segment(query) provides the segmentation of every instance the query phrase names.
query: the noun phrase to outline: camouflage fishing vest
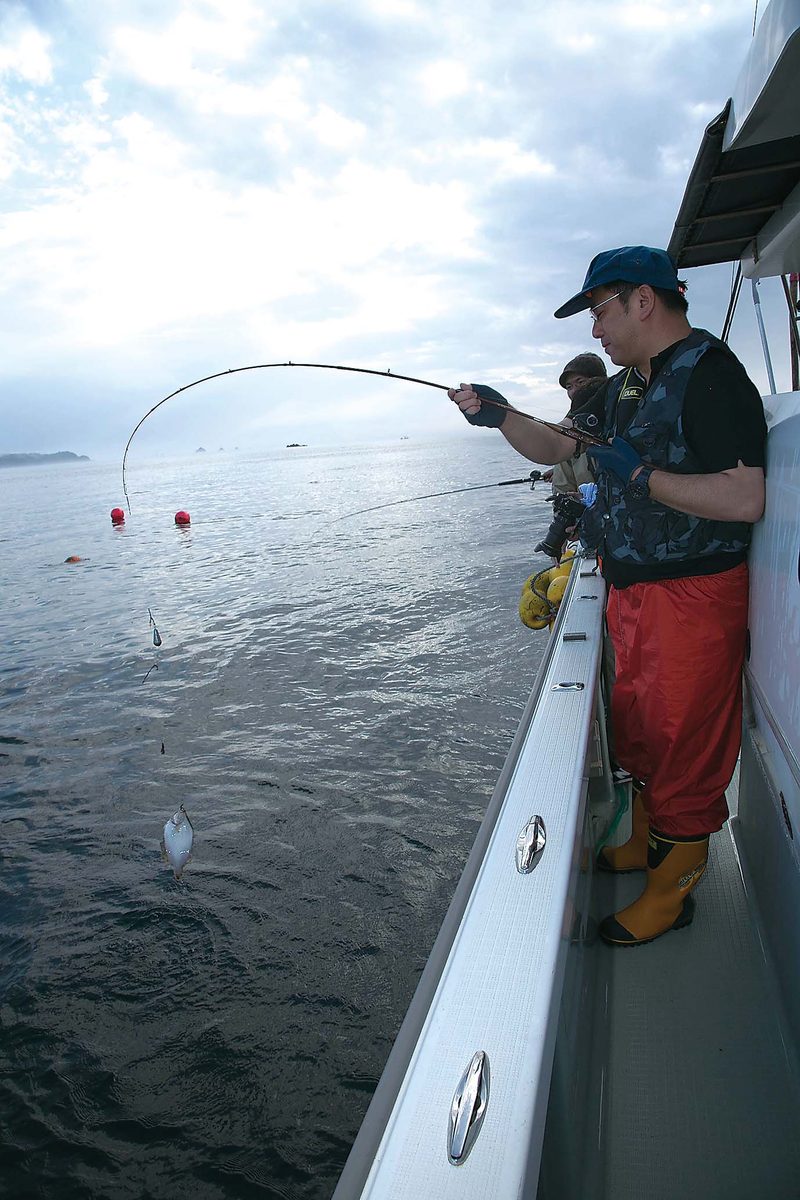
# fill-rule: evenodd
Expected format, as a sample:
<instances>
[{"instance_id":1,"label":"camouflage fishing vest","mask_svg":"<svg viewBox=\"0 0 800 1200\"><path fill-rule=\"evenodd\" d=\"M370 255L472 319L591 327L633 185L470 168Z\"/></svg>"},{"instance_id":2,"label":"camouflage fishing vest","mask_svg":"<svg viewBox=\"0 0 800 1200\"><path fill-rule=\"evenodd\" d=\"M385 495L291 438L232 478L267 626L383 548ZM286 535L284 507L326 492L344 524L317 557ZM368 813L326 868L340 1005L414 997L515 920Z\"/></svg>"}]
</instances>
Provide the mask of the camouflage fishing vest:
<instances>
[{"instance_id":1,"label":"camouflage fishing vest","mask_svg":"<svg viewBox=\"0 0 800 1200\"><path fill-rule=\"evenodd\" d=\"M749 546L751 526L743 522L729 522L700 518L677 511L649 498L636 500L626 493L625 485L613 472L597 469L598 503L603 506L605 554L630 565L645 565L698 559L710 555L741 552ZM705 330L694 329L677 347L642 398L627 429L619 431L647 464L679 474L702 474L706 471L684 438L682 418L685 395L692 370L703 354L713 347L732 355L727 346ZM630 372L622 371L612 381L608 389L605 416L606 438L616 433L617 402Z\"/></svg>"}]
</instances>

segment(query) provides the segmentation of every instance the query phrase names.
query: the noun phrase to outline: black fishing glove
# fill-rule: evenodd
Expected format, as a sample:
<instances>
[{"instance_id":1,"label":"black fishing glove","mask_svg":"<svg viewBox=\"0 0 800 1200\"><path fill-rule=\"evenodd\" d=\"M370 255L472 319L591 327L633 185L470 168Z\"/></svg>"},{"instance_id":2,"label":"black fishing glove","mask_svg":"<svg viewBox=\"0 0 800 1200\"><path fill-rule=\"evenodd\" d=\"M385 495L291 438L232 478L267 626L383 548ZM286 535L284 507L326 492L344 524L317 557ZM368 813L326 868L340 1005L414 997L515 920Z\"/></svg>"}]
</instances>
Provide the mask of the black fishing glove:
<instances>
[{"instance_id":1,"label":"black fishing glove","mask_svg":"<svg viewBox=\"0 0 800 1200\"><path fill-rule=\"evenodd\" d=\"M502 424L511 407L506 399L494 389L486 385L473 384L472 388L482 402L486 400L496 402L486 404L482 403L478 412L472 415L464 414L468 422L476 426L499 428Z\"/></svg>"}]
</instances>

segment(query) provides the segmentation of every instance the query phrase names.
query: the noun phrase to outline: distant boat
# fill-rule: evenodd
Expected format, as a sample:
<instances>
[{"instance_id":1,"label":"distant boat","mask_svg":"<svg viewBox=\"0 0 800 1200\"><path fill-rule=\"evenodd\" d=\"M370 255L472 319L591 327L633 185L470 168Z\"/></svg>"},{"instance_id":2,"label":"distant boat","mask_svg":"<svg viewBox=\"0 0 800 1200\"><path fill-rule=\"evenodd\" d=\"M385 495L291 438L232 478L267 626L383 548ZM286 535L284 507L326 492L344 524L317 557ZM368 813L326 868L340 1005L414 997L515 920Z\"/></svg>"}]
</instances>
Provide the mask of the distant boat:
<instances>
[{"instance_id":1,"label":"distant boat","mask_svg":"<svg viewBox=\"0 0 800 1200\"><path fill-rule=\"evenodd\" d=\"M300 443L290 443L286 445L286 448L301 448L306 446L308 444Z\"/></svg>"}]
</instances>

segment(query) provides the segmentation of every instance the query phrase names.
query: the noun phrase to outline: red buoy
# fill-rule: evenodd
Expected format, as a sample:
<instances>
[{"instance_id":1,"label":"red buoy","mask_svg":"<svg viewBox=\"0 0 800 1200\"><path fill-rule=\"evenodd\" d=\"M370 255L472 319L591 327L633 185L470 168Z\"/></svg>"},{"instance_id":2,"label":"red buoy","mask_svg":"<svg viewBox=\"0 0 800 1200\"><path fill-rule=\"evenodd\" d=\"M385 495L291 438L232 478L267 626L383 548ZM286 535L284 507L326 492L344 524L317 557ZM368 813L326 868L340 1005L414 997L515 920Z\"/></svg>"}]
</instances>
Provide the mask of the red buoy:
<instances>
[{"instance_id":1,"label":"red buoy","mask_svg":"<svg viewBox=\"0 0 800 1200\"><path fill-rule=\"evenodd\" d=\"M179 510L175 515L175 525L185 526L190 524L190 514L184 510Z\"/></svg>"},{"instance_id":2,"label":"red buoy","mask_svg":"<svg viewBox=\"0 0 800 1200\"><path fill-rule=\"evenodd\" d=\"M116 507L111 510L110 516L113 524L117 525L120 524L124 524L125 520L125 515L124 510L118 507Z\"/></svg>"}]
</instances>

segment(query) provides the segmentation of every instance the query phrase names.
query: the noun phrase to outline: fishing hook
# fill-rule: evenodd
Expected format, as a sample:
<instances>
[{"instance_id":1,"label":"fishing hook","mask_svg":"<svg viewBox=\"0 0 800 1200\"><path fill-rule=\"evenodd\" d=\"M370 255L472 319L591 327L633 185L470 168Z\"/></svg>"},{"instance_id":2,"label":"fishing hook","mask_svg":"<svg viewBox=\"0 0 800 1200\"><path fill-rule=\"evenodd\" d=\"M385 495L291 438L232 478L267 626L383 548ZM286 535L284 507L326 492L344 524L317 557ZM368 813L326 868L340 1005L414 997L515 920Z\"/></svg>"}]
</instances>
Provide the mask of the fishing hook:
<instances>
[{"instance_id":1,"label":"fishing hook","mask_svg":"<svg viewBox=\"0 0 800 1200\"><path fill-rule=\"evenodd\" d=\"M247 371L283 367L297 367L336 370L380 376L418 384L446 391L450 390L449 386L418 378L394 373L390 370L385 371L340 365L288 361L284 362L251 365L217 372L201 378L174 390L151 407L137 423L126 444L122 461L122 485L129 512L131 508L126 482L126 465L128 452L135 435L146 419L167 401L183 392L201 384L221 377ZM580 443L595 445L605 444L602 440L574 428L568 428L514 408L512 410L520 416ZM508 407L498 401L482 398L480 403L502 408Z\"/></svg>"}]
</instances>

